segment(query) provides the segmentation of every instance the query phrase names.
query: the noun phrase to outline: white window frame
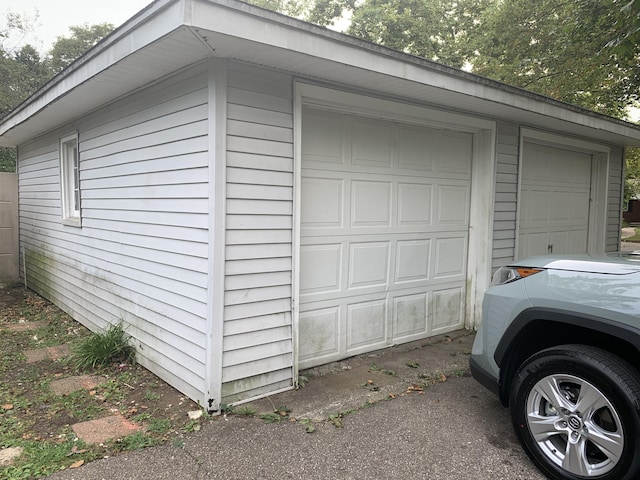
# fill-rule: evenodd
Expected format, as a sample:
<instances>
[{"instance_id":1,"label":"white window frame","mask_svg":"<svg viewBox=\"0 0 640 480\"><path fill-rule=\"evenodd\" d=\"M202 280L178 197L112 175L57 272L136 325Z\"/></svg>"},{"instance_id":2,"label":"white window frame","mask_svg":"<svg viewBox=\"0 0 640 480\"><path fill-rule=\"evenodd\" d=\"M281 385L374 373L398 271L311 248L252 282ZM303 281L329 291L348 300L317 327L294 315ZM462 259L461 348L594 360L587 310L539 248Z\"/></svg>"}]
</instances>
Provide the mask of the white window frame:
<instances>
[{"instance_id":1,"label":"white window frame","mask_svg":"<svg viewBox=\"0 0 640 480\"><path fill-rule=\"evenodd\" d=\"M62 212L62 223L75 226L81 226L80 197L80 161L78 137L78 132L63 137L59 140L61 192Z\"/></svg>"}]
</instances>

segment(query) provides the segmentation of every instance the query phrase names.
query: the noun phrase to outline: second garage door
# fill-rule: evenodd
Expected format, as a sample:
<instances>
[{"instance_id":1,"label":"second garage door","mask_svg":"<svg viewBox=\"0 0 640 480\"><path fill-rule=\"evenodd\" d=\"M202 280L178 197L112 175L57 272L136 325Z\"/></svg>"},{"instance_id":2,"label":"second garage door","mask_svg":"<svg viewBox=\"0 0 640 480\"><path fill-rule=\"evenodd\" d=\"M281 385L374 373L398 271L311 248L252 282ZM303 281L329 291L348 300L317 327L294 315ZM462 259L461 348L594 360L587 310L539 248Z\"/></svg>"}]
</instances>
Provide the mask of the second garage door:
<instances>
[{"instance_id":1,"label":"second garage door","mask_svg":"<svg viewBox=\"0 0 640 480\"><path fill-rule=\"evenodd\" d=\"M300 232L299 367L305 368L394 344L413 340L459 328L463 325L468 241L471 168L473 138L471 134L377 119L305 106L303 110Z\"/></svg>"},{"instance_id":2,"label":"second garage door","mask_svg":"<svg viewBox=\"0 0 640 480\"><path fill-rule=\"evenodd\" d=\"M588 246L592 160L592 155L584 152L524 141L523 154L519 232L518 257L523 258L536 255L586 253Z\"/></svg>"}]
</instances>

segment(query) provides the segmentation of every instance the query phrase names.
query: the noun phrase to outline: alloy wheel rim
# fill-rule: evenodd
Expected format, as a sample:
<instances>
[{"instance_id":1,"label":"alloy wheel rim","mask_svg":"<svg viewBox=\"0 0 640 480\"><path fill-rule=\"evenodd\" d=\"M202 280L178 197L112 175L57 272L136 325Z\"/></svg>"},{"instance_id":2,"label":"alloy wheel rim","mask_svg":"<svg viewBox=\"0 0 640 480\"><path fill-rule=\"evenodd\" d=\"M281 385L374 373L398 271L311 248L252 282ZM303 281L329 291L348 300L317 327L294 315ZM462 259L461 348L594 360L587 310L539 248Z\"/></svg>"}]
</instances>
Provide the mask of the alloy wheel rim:
<instances>
[{"instance_id":1,"label":"alloy wheel rim","mask_svg":"<svg viewBox=\"0 0 640 480\"><path fill-rule=\"evenodd\" d=\"M576 376L563 374L555 374L544 377L536 383L527 396L526 403L527 425L533 439L544 456L555 465L572 474L585 477L593 477L603 475L611 471L621 461L625 443L624 431L620 417L613 404L599 389L589 382Z\"/></svg>"}]
</instances>

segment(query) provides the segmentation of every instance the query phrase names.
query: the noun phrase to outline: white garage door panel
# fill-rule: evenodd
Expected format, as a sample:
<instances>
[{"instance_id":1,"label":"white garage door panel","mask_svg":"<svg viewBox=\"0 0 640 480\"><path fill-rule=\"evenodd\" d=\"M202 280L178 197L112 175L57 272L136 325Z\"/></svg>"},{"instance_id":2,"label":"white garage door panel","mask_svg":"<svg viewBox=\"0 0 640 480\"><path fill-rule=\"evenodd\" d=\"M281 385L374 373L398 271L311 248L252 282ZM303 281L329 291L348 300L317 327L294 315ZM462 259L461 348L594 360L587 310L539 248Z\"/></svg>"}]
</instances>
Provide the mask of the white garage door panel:
<instances>
[{"instance_id":1,"label":"white garage door panel","mask_svg":"<svg viewBox=\"0 0 640 480\"><path fill-rule=\"evenodd\" d=\"M547 145L525 142L523 157L518 252L519 259L536 255L582 253L587 252L587 242L589 226L589 202L591 183L592 158L590 154Z\"/></svg>"},{"instance_id":2,"label":"white garage door panel","mask_svg":"<svg viewBox=\"0 0 640 480\"><path fill-rule=\"evenodd\" d=\"M427 317L428 293L420 293L418 294L401 296L394 298L393 329L396 339L400 340L407 337L412 337L425 334L428 328Z\"/></svg>"},{"instance_id":3,"label":"white garage door panel","mask_svg":"<svg viewBox=\"0 0 640 480\"><path fill-rule=\"evenodd\" d=\"M458 328L463 325L468 234L472 144L472 135L304 108L302 125L301 233L300 246L300 315L299 366L304 368L390 345Z\"/></svg>"},{"instance_id":4,"label":"white garage door panel","mask_svg":"<svg viewBox=\"0 0 640 480\"><path fill-rule=\"evenodd\" d=\"M341 350L339 340L344 336L340 329L343 322L341 320L341 313L342 307L333 307L325 309L320 309L310 312L301 312L299 318L299 349L301 353L299 360L300 362L314 358L332 358L338 356Z\"/></svg>"}]
</instances>

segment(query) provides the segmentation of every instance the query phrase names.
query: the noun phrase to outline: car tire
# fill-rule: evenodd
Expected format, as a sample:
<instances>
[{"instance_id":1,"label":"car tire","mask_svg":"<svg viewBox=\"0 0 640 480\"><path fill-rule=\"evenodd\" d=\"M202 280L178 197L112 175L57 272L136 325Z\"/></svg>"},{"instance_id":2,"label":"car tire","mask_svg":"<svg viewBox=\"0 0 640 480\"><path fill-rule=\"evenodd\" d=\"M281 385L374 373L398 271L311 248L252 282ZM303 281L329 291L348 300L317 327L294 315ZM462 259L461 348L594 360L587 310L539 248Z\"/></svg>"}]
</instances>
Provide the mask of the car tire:
<instances>
[{"instance_id":1,"label":"car tire","mask_svg":"<svg viewBox=\"0 0 640 480\"><path fill-rule=\"evenodd\" d=\"M640 378L637 372L624 360L602 349L581 345L564 345L537 352L520 367L513 380L510 395L511 417L516 434L526 452L539 469L550 478L558 480L575 480L589 478L607 480L640 479Z\"/></svg>"}]
</instances>

